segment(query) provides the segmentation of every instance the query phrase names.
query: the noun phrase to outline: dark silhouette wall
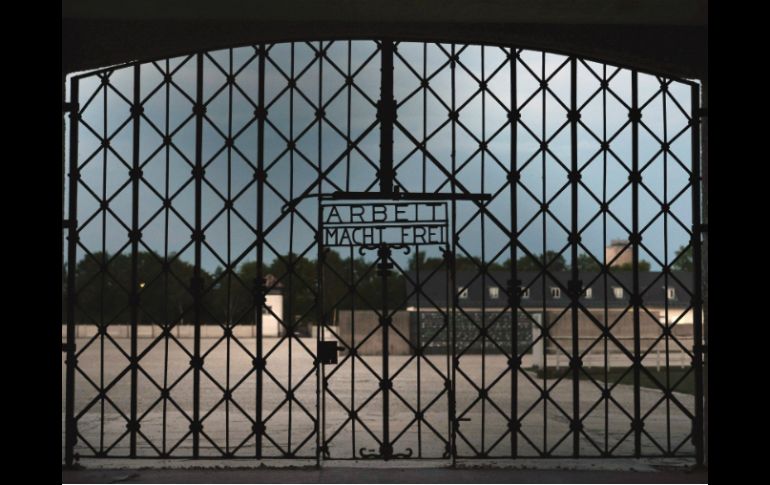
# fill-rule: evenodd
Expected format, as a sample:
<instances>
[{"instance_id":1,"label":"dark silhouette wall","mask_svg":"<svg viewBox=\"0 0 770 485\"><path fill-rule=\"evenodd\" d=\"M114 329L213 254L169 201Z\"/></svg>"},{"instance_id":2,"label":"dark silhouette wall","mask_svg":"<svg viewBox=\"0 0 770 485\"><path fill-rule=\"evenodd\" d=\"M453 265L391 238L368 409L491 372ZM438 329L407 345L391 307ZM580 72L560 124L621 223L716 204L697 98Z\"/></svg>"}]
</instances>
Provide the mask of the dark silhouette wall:
<instances>
[{"instance_id":1,"label":"dark silhouette wall","mask_svg":"<svg viewBox=\"0 0 770 485\"><path fill-rule=\"evenodd\" d=\"M704 78L707 72L708 9L706 0L649 0L634 2L615 0L414 0L287 0L278 2L235 0L186 0L114 2L91 0L71 0L62 4L62 71L66 73L136 60L145 61L206 49L269 41L369 38L393 38L401 40L436 40L476 43L498 43L578 55L679 77Z\"/></svg>"}]
</instances>

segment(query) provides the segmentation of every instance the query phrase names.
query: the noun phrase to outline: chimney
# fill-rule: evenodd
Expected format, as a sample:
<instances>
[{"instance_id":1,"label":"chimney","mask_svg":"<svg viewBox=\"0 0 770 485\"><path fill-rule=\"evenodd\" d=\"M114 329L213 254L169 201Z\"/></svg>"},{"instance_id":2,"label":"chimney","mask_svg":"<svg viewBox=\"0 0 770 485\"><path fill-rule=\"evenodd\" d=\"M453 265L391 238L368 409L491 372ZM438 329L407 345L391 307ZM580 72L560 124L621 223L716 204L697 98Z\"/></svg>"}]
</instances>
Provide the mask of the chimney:
<instances>
[{"instance_id":1,"label":"chimney","mask_svg":"<svg viewBox=\"0 0 770 485\"><path fill-rule=\"evenodd\" d=\"M628 241L624 239L617 239L611 241L610 245L605 248L605 256L606 260L610 265L612 267L616 267L626 265L631 265L633 260L633 253ZM621 255L613 261L619 253Z\"/></svg>"}]
</instances>

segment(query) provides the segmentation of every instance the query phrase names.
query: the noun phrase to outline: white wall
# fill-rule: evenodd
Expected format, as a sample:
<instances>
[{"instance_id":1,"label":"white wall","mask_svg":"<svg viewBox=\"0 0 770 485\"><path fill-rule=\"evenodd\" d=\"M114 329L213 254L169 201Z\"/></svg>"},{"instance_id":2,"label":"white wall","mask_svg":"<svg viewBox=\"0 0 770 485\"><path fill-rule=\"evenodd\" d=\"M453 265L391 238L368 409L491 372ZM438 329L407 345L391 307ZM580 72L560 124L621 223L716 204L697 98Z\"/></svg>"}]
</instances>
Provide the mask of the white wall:
<instances>
[{"instance_id":1,"label":"white wall","mask_svg":"<svg viewBox=\"0 0 770 485\"><path fill-rule=\"evenodd\" d=\"M276 316L282 320L283 320L283 294L268 294L266 297L266 307L271 307L272 313L265 311L263 314L263 322L262 326L263 330L263 336L268 337L276 337L282 335L284 328L276 318Z\"/></svg>"}]
</instances>

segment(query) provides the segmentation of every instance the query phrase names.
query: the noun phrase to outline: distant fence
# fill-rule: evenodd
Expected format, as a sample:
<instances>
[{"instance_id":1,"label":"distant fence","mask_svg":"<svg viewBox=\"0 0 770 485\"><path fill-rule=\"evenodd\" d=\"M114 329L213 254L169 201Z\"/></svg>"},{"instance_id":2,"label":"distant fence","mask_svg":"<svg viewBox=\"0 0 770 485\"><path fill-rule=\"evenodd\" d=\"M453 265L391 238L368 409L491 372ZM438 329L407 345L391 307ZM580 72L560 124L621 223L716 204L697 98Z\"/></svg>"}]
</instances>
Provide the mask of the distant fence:
<instances>
[{"instance_id":1,"label":"distant fence","mask_svg":"<svg viewBox=\"0 0 770 485\"><path fill-rule=\"evenodd\" d=\"M686 337L678 339L681 346L670 340L667 345L666 338L650 337L639 337L642 360L644 367L659 369L667 366L667 358L669 367L675 367L684 368L692 365L691 358L693 339ZM605 345L602 337L578 337L578 346L580 353L583 367L607 367L608 371L614 367L624 368L632 365L632 360L615 344L608 340L608 346L605 357ZM546 346L547 366L558 369L570 366L570 357L559 349L554 341L549 339ZM535 351L530 365L539 368L543 366L542 351L542 340L535 345ZM634 337L615 337L615 340L619 342L632 354L634 349ZM567 352L571 351L572 339L567 337L556 337L552 338ZM586 354L586 348L593 346ZM690 353L686 352L682 347L686 348ZM603 340L593 345L599 339Z\"/></svg>"}]
</instances>

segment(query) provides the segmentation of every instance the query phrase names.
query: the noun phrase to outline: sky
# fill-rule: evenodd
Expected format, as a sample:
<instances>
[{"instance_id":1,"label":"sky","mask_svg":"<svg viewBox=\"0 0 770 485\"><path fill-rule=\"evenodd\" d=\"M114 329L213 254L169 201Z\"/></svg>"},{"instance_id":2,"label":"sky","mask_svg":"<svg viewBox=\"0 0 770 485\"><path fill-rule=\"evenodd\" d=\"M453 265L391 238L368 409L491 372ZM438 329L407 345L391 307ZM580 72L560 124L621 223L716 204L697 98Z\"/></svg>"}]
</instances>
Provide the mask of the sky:
<instances>
[{"instance_id":1,"label":"sky","mask_svg":"<svg viewBox=\"0 0 770 485\"><path fill-rule=\"evenodd\" d=\"M458 46L460 64L455 70L455 102L460 119L455 131L456 180L472 192L496 195L486 207L502 227L489 216L478 217L474 202L458 202L454 216L461 251L488 261L502 252L500 263L509 257L507 231L512 227L511 195L506 173L514 162L522 176L516 190L518 241L534 254L565 247L572 209L568 172L571 162L571 131L565 124L571 93L570 65L562 55L522 51L516 65L515 103L520 111L514 154L507 110L512 104L509 51L493 46ZM379 96L380 61L374 41L338 41L329 46L327 58L319 62L308 44L276 44L270 49L265 71L265 98L269 106L263 155L267 174L263 213L265 226L276 225L266 237L265 260L290 251L301 253L312 244L319 200L307 197L297 207L302 216L281 216L281 206L301 193L346 150L346 138L359 141L357 149L334 168L320 185L320 192L377 190L376 165L379 160L379 127L358 140L375 121L375 103ZM258 209L254 171L257 161L257 125L253 117L258 98L259 72L253 46L213 52L204 59L203 98L208 101L202 139L202 155L206 170L202 194L202 218L206 231L201 265L209 272L230 262L255 260L255 249L240 257L253 241ZM182 57L141 65L139 90L145 115L140 124L139 158L144 176L139 191L139 216L144 246L161 254L180 251L182 260L194 261L190 235L194 217L194 188L190 165L195 159L195 121L191 110L196 91L196 58ZM631 186L625 187L632 161L631 126L626 125L631 97L631 71L588 61L578 64L575 91L583 125L577 131L577 155L583 184L578 191L578 220L583 245L601 261L605 242L626 237L632 223ZM104 250L111 254L126 247L131 219L131 186L128 173L133 157L133 128L129 104L134 95L133 67L114 70L106 88L95 75L79 80L82 123L79 128L78 163L83 183L78 188L78 219L82 244L92 252ZM644 229L642 241L652 254L642 251L640 258L659 268L653 257L673 259L678 248L688 243L692 208L688 169L692 163L691 140L685 113L690 111L690 86L672 81L663 94L659 77L638 74L638 97L645 127L639 129L639 158L644 185L639 194L639 225ZM394 61L394 96L399 104L393 151L397 182L405 191L452 191L445 175L410 141L427 139L426 149L445 170L452 171L452 128L446 107L452 107L452 71L445 65L451 45L399 43ZM606 199L617 220L599 215L601 201ZM319 127L314 118L321 97L325 120ZM672 201L669 214L656 218L662 203ZM605 132L612 153L600 151L600 142ZM656 138L670 142L670 154L664 155ZM226 85L226 74L233 73L238 88ZM549 216L538 214L543 200L548 201ZM548 153L543 156L538 138L548 140ZM110 136L110 148L101 147L99 137ZM174 146L163 146L164 133L169 133ZM163 208L163 198L171 198L173 211ZM352 75L355 87L345 86L345 76ZM286 77L296 77L296 88L289 88ZM600 89L603 76L609 79L607 92ZM477 93L479 82L486 83L488 92ZM231 148L224 146L227 135L235 138ZM171 73L172 85L164 83L164 73ZM548 79L547 92L541 89L541 78ZM234 199L231 211L224 206L227 198ZM428 86L420 86L424 73L429 76ZM287 140L295 140L293 150L287 149ZM486 142L486 151L479 151L479 141ZM432 256L438 248L424 248Z\"/></svg>"}]
</instances>

